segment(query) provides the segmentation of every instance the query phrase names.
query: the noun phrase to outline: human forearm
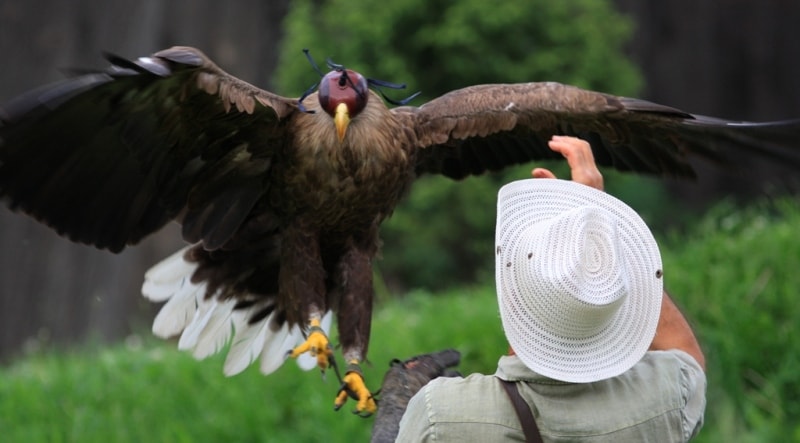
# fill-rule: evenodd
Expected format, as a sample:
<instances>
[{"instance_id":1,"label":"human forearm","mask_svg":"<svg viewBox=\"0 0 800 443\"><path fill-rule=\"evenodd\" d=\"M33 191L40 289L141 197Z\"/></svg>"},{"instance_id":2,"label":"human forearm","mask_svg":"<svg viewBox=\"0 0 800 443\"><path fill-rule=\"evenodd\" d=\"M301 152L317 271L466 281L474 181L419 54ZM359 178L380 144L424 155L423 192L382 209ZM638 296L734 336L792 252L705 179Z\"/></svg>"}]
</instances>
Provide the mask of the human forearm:
<instances>
[{"instance_id":1,"label":"human forearm","mask_svg":"<svg viewBox=\"0 0 800 443\"><path fill-rule=\"evenodd\" d=\"M665 350L678 349L684 351L695 359L705 371L705 358L694 334L686 319L665 291L663 297L660 317L655 336L649 350Z\"/></svg>"}]
</instances>

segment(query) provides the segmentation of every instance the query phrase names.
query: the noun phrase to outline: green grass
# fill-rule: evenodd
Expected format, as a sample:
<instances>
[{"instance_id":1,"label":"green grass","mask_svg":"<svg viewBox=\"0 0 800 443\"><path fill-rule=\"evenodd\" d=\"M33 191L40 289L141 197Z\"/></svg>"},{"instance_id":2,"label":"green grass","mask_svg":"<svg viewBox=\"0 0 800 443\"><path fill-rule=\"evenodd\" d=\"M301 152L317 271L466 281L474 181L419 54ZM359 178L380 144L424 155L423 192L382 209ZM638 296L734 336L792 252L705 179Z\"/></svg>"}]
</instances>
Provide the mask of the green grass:
<instances>
[{"instance_id":1,"label":"green grass","mask_svg":"<svg viewBox=\"0 0 800 443\"><path fill-rule=\"evenodd\" d=\"M231 379L222 376L222 356L199 362L175 349L175 345L146 338L108 347L89 346L67 352L45 352L23 358L0 370L0 441L17 442L270 442L367 441L373 420L351 416L352 403L337 413L331 409L337 385L332 372L324 382L316 371L302 372L291 362L270 377L262 377L254 367ZM784 202L738 212L722 205L689 234L669 236L661 241L667 287L694 325L707 356L709 384L706 423L697 442L753 442L800 441L800 304L796 302L800 279L800 208ZM462 372L493 372L498 355L505 351L492 285L432 295L418 292L380 304L373 321L372 364L364 369L369 386L377 388L390 360L453 346L463 353Z\"/></svg>"},{"instance_id":2,"label":"green grass","mask_svg":"<svg viewBox=\"0 0 800 443\"><path fill-rule=\"evenodd\" d=\"M273 442L368 441L373 421L349 414L355 404L349 403L339 412L333 412L333 400L339 386L332 371L324 382L317 371L303 372L291 361L273 375L264 378L255 367L228 379L222 375L223 358L218 356L199 362L176 349L174 343L163 343L147 338L105 348L86 347L77 351L43 353L20 360L0 372L0 441L7 442ZM454 346L464 353L465 366L471 370L494 371L494 360L505 347L492 291L466 291L457 294L434 297L427 294L413 294L378 310L373 321L373 347L369 353L373 363L364 368L369 386L376 388L393 357L404 357Z\"/></svg>"}]
</instances>

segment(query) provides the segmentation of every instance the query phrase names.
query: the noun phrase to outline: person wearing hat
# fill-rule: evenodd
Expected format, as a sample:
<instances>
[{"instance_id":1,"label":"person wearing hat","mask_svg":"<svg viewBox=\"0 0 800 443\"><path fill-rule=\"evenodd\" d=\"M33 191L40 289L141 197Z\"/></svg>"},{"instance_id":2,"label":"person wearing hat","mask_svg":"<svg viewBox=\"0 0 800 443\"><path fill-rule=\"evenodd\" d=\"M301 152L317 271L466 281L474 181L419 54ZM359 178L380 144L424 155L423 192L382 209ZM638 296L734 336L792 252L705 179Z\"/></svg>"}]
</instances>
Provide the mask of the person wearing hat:
<instances>
[{"instance_id":1,"label":"person wearing hat","mask_svg":"<svg viewBox=\"0 0 800 443\"><path fill-rule=\"evenodd\" d=\"M604 183L593 159L589 143L572 137L553 137L550 148L564 155L570 165L573 181L557 180L549 170L537 168L532 173L534 178L508 183L498 194L495 255L497 296L502 325L512 351L500 359L495 375L472 374L466 377L440 377L429 382L411 399L399 425L397 441L476 442L516 441L625 442L658 442L687 441L696 435L703 423L706 383L704 357L690 326L663 289L664 272L658 247L645 222L629 206L602 191Z\"/></svg>"}]
</instances>

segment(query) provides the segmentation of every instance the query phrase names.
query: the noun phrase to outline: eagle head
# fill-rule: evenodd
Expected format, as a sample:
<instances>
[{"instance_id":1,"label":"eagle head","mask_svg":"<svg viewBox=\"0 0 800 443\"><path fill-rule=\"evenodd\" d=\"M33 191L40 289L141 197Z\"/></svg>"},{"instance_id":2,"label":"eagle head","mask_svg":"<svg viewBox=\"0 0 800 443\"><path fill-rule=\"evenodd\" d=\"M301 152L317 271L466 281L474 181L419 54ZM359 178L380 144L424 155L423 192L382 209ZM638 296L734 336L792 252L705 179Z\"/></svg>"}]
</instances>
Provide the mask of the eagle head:
<instances>
[{"instance_id":1,"label":"eagle head","mask_svg":"<svg viewBox=\"0 0 800 443\"><path fill-rule=\"evenodd\" d=\"M322 109L333 117L340 143L344 139L350 120L357 115L365 108L369 96L367 79L359 73L349 69L336 69L325 74L320 82L318 98Z\"/></svg>"}]
</instances>

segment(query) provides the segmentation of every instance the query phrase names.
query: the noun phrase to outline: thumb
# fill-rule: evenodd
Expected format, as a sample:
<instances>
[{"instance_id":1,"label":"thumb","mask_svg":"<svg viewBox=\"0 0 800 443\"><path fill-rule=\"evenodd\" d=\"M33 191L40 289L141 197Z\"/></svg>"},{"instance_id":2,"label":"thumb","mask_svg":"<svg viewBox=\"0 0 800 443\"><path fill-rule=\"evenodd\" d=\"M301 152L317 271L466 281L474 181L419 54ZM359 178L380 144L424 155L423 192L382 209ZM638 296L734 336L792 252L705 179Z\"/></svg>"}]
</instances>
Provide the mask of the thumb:
<instances>
[{"instance_id":1,"label":"thumb","mask_svg":"<svg viewBox=\"0 0 800 443\"><path fill-rule=\"evenodd\" d=\"M553 172L547 169L541 168L536 168L532 170L531 174L533 178L540 178L555 179L556 177Z\"/></svg>"}]
</instances>

